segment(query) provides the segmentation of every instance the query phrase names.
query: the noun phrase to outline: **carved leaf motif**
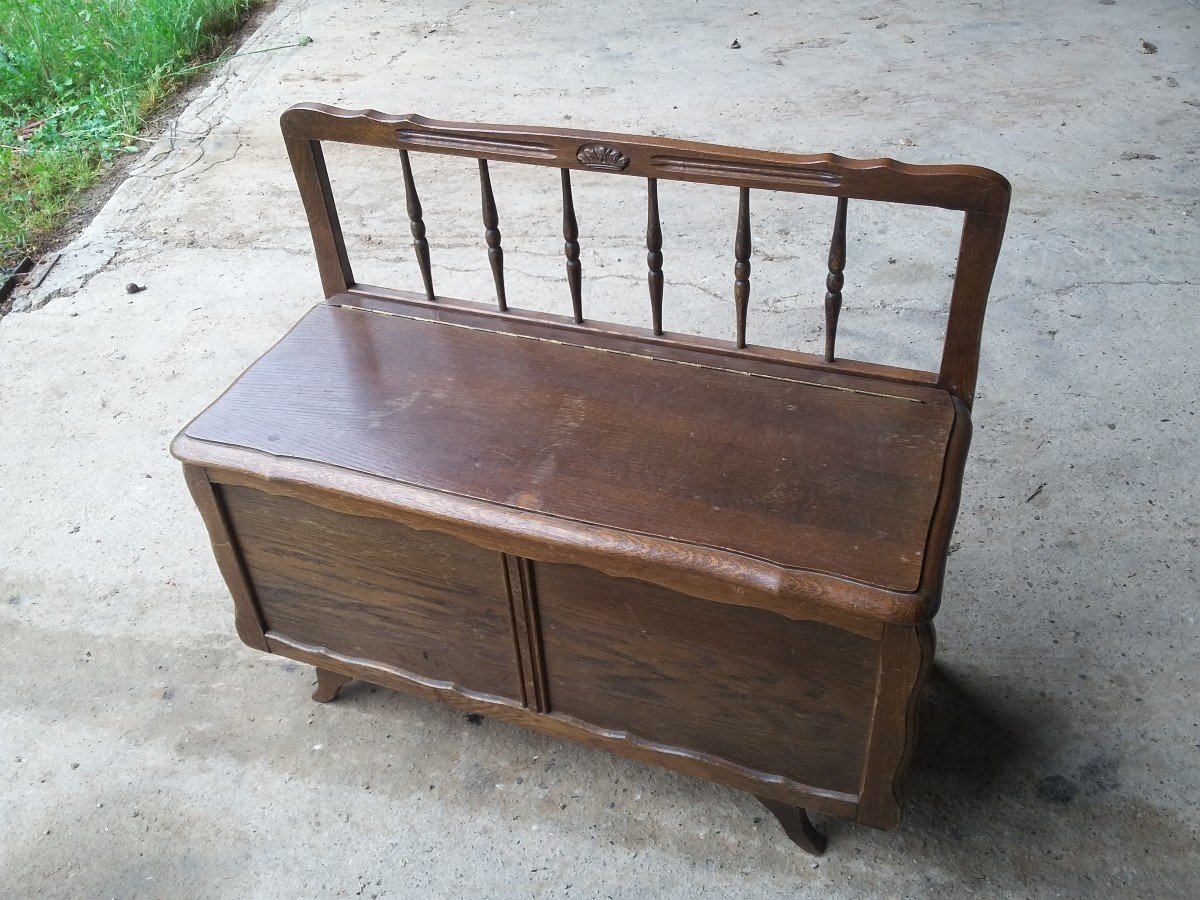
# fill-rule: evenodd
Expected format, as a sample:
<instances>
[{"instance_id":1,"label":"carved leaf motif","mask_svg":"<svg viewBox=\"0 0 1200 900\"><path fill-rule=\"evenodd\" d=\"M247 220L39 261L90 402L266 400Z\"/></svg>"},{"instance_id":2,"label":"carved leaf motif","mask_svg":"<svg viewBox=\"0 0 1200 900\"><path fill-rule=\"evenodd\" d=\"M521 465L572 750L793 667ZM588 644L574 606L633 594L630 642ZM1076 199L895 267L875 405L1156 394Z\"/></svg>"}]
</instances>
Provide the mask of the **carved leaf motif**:
<instances>
[{"instance_id":1,"label":"carved leaf motif","mask_svg":"<svg viewBox=\"0 0 1200 900\"><path fill-rule=\"evenodd\" d=\"M590 167L618 171L624 170L629 164L629 158L617 149L600 144L590 144L580 148L576 156L581 163Z\"/></svg>"}]
</instances>

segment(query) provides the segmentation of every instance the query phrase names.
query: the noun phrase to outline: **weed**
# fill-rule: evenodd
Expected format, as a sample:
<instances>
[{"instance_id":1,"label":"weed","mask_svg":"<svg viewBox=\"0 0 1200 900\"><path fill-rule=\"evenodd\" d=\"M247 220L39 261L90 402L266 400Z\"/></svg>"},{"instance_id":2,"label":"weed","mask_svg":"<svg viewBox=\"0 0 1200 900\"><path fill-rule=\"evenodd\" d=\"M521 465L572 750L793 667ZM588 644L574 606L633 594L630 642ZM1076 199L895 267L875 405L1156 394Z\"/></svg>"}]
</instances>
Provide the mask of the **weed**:
<instances>
[{"instance_id":1,"label":"weed","mask_svg":"<svg viewBox=\"0 0 1200 900\"><path fill-rule=\"evenodd\" d=\"M103 165L117 154L134 150L133 141L146 116L213 50L239 24L257 0L0 0L0 264L35 250L39 241L61 222L73 199L94 180Z\"/></svg>"}]
</instances>

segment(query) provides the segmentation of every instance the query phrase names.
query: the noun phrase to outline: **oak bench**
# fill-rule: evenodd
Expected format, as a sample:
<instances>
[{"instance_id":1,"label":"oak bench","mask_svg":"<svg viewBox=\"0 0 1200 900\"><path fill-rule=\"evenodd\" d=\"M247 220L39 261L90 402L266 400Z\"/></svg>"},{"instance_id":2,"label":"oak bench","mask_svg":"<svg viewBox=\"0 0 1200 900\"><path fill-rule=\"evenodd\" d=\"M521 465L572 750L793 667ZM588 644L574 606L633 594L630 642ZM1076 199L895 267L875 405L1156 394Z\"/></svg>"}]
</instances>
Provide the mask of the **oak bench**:
<instances>
[{"instance_id":1,"label":"oak bench","mask_svg":"<svg viewBox=\"0 0 1200 900\"><path fill-rule=\"evenodd\" d=\"M969 440L984 309L1003 234L1011 190L1003 177L986 169L761 152L673 140L554 129L470 125L303 104L284 112L281 126L306 210L326 298L173 441L234 601L237 632L247 645L317 666L317 700L329 701L354 677L738 788L758 796L796 843L818 854L824 845L805 808L887 829L900 821L902 779L915 739L918 698L935 649L933 631ZM835 353L845 259L848 200L916 204L962 211L964 222L940 370L934 373L841 359ZM826 279L824 356L755 346L746 341L752 246L750 191L759 189L836 197ZM700 182L738 189L732 289L735 341L706 339L665 332L658 180ZM577 169L645 179L649 329L587 320L571 174ZM397 150L422 291L396 290L355 282L338 220L321 142L343 142ZM510 309L489 160L552 167L561 180L567 317ZM410 151L478 159L485 245L494 280L494 306L438 296Z\"/></svg>"}]
</instances>

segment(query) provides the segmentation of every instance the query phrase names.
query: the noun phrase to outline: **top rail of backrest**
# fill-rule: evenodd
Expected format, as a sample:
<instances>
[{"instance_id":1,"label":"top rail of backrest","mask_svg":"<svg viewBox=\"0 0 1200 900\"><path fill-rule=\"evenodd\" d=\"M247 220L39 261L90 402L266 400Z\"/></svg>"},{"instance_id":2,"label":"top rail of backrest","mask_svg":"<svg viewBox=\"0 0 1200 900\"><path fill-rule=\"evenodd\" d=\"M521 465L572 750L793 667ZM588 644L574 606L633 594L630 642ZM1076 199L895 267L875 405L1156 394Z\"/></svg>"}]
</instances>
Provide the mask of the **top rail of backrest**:
<instances>
[{"instance_id":1,"label":"top rail of backrest","mask_svg":"<svg viewBox=\"0 0 1200 900\"><path fill-rule=\"evenodd\" d=\"M1007 211L1010 189L1007 179L990 169L966 165L915 165L884 158L858 160L831 154L805 155L743 149L706 143L582 130L461 123L433 120L417 115L389 115L373 110L348 110L307 102L289 108L280 119L285 138L338 142L589 171L611 172L633 176L892 202L1002 215Z\"/></svg>"},{"instance_id":2,"label":"top rail of backrest","mask_svg":"<svg viewBox=\"0 0 1200 900\"><path fill-rule=\"evenodd\" d=\"M969 407L973 399L985 307L1004 232L1011 190L1007 179L990 169L967 165L916 165L883 158L860 160L831 154L803 155L745 149L673 139L555 128L473 124L431 120L418 115L389 115L373 110L347 110L315 103L302 103L287 109L281 117L281 126L305 205L326 296L335 296L354 284L320 147L321 142L336 142L638 177L916 205L963 211L965 218L937 385L960 397ZM853 370L852 360L839 366Z\"/></svg>"}]
</instances>

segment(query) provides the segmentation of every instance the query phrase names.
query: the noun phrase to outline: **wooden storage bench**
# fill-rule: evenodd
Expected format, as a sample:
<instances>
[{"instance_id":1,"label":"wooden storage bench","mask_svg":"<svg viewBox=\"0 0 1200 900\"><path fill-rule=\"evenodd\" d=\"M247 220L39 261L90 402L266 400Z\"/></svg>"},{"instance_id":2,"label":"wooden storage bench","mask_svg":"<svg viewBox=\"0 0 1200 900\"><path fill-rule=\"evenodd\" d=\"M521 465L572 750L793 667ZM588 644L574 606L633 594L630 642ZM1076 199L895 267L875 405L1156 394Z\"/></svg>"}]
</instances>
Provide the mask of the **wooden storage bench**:
<instances>
[{"instance_id":1,"label":"wooden storage bench","mask_svg":"<svg viewBox=\"0 0 1200 900\"><path fill-rule=\"evenodd\" d=\"M173 442L233 597L238 633L249 646L316 665L319 700L330 700L349 678L359 678L748 791L761 799L797 843L816 853L824 846L804 808L888 829L901 820L901 781L914 742L918 699L934 648L933 627L966 455L984 309L1010 200L1007 181L986 169L766 153L661 139L547 129L463 125L304 104L286 111L281 123L311 228L326 297ZM838 359L834 354L850 198L960 209L965 218L940 373L929 373ZM834 196L824 357L747 345L752 188ZM657 197L659 179L721 184L740 190L732 266L734 341L699 339L662 330L662 240ZM624 327L585 319L571 170L636 176L647 193L649 328ZM321 150L323 140L397 149L423 292L359 285L352 275ZM568 317L508 309L499 222L487 159L560 169ZM478 158L483 212L481 243L491 262L497 303L491 307L437 296L410 150Z\"/></svg>"}]
</instances>

